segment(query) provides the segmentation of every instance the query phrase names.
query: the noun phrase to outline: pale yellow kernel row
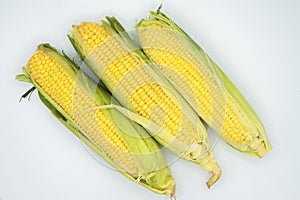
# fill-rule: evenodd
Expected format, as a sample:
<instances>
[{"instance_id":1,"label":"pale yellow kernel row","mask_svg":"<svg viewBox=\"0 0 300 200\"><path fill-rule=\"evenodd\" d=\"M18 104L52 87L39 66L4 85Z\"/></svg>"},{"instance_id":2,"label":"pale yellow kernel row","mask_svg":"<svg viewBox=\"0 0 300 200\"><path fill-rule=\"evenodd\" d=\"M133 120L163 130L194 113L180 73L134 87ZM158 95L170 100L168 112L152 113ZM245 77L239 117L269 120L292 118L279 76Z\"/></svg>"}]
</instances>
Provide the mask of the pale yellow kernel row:
<instances>
[{"instance_id":1,"label":"pale yellow kernel row","mask_svg":"<svg viewBox=\"0 0 300 200\"><path fill-rule=\"evenodd\" d=\"M161 86L156 83L144 85L137 90L132 94L130 101L131 103L136 109L139 114L148 119L150 119L154 122L158 124L162 124L162 119L165 119L163 124L163 128L168 131L175 136L178 134L178 129L180 125L181 115L182 115L180 111L178 111L179 107L174 104L164 92L161 87ZM150 109L155 105L161 106L161 109L157 109L156 111Z\"/></svg>"}]
</instances>

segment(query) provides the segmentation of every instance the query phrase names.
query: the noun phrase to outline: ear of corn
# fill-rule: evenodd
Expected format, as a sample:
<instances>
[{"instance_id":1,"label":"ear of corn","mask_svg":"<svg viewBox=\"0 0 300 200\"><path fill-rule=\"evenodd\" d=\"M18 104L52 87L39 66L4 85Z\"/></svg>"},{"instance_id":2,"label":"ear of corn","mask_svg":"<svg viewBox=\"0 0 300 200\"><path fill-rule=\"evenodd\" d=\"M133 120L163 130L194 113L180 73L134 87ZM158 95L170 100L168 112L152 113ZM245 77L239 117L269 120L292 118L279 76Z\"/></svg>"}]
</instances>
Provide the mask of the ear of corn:
<instances>
[{"instance_id":1,"label":"ear of corn","mask_svg":"<svg viewBox=\"0 0 300 200\"><path fill-rule=\"evenodd\" d=\"M160 68L204 121L216 131L229 144L240 151L255 157L262 157L272 148L267 138L263 125L252 108L238 90L228 78L209 56L204 52L202 48L198 45L178 26L159 10L156 12L151 12L151 18L141 20L136 26L140 42L146 54L154 61L158 64Z\"/></svg>"},{"instance_id":2,"label":"ear of corn","mask_svg":"<svg viewBox=\"0 0 300 200\"><path fill-rule=\"evenodd\" d=\"M17 80L28 82L32 83L38 91L41 100L64 125L113 167L126 177L157 193L173 196L175 191L175 182L173 178L161 151L153 139L147 134L143 128L131 121L119 112L113 109L103 109L100 107L111 103L111 96L82 73L74 63L64 55L59 54L54 48L47 44L41 44L26 66L23 69L23 74L17 76Z\"/></svg>"},{"instance_id":3,"label":"ear of corn","mask_svg":"<svg viewBox=\"0 0 300 200\"><path fill-rule=\"evenodd\" d=\"M130 39L128 35L118 21L114 18L107 17L109 24L103 20L101 25L96 23L84 22L77 26L73 26L72 35L68 35L70 40L81 57L89 67L104 83L118 101L132 112L124 111L123 113L146 128L151 135L160 143L167 148L180 157L198 164L213 174L211 178L207 183L209 187L218 180L221 174L221 170L212 157L212 150L208 140L206 131L198 116L188 104L174 88L161 72L136 46ZM123 109L118 107L120 111Z\"/></svg>"}]
</instances>

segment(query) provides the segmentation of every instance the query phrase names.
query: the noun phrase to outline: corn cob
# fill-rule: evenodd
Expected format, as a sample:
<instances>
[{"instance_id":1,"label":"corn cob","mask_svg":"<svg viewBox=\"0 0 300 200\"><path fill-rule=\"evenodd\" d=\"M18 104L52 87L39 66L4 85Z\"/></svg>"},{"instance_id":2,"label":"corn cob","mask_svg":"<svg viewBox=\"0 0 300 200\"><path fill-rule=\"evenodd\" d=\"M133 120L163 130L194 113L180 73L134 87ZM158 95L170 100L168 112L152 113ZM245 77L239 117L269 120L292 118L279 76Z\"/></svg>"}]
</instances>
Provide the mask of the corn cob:
<instances>
[{"instance_id":1,"label":"corn cob","mask_svg":"<svg viewBox=\"0 0 300 200\"><path fill-rule=\"evenodd\" d=\"M140 43L145 52L153 61L157 63L162 71L170 80L204 121L218 133L229 144L240 151L255 157L262 157L272 148L266 136L264 127L255 112L238 90L223 72L201 48L178 26L165 15L161 12L159 7L158 12L150 12L152 19L142 19L136 26Z\"/></svg>"},{"instance_id":2,"label":"corn cob","mask_svg":"<svg viewBox=\"0 0 300 200\"><path fill-rule=\"evenodd\" d=\"M221 171L219 167L212 157L212 153L205 129L198 116L162 74L150 61L135 45L118 21L114 18L107 17L109 24L103 20L101 25L97 23L84 22L77 26L73 26L72 35L68 36L71 42L81 57L91 69L103 82L117 100L125 107L134 113L139 114L134 117L134 121L140 116L145 120L135 121L144 126L153 137L161 144L180 157L196 163L213 174L207 184L209 187L218 180L221 175ZM152 125L148 127L149 121Z\"/></svg>"},{"instance_id":3,"label":"corn cob","mask_svg":"<svg viewBox=\"0 0 300 200\"><path fill-rule=\"evenodd\" d=\"M116 110L106 109L98 109L111 102L111 96L86 76L79 69L67 56L59 54L54 48L47 44L40 45L27 64L27 68L23 67L23 74L17 76L17 80L24 81L32 83L37 90L42 101L63 124L113 167L126 177L157 193L173 196L175 192L175 183L163 155L155 141L151 138L143 128L133 122Z\"/></svg>"}]
</instances>

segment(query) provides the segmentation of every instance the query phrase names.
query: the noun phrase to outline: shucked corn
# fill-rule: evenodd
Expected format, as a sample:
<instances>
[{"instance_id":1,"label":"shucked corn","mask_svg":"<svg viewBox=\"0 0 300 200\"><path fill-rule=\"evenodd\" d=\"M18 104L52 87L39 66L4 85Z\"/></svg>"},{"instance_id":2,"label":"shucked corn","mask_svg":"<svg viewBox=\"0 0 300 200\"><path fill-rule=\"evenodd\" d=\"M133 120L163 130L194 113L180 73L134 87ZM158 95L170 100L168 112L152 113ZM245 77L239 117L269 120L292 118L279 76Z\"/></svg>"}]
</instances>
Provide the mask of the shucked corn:
<instances>
[{"instance_id":1,"label":"shucked corn","mask_svg":"<svg viewBox=\"0 0 300 200\"><path fill-rule=\"evenodd\" d=\"M179 156L183 158L199 164L214 175L207 183L209 187L220 177L221 171L218 166L212 158L211 148L203 125L196 114L191 108L159 71L153 65L142 52L133 43L122 27L115 18L107 18L110 25L103 21L101 25L96 23L84 22L77 26L73 26L72 34L69 37L73 45L81 57L87 64L104 83L121 104L162 128L163 129L155 133L148 128L149 132L153 135L156 140Z\"/></svg>"},{"instance_id":2,"label":"shucked corn","mask_svg":"<svg viewBox=\"0 0 300 200\"><path fill-rule=\"evenodd\" d=\"M47 44L40 45L27 64L27 68L23 68L24 74L17 76L17 80L31 82L38 90L41 99L45 104L59 119L69 129L116 169L130 180L135 181L156 193L174 196L175 190L175 182L172 177L166 162L159 148L152 138L138 125L130 121L124 116L116 110L101 109L98 107L110 103L111 97L102 89L78 70L77 66L65 56L61 55L54 49Z\"/></svg>"},{"instance_id":3,"label":"shucked corn","mask_svg":"<svg viewBox=\"0 0 300 200\"><path fill-rule=\"evenodd\" d=\"M198 113L201 118L217 132L219 133L224 140L237 149L250 155L257 157L262 157L271 149L271 145L267 139L263 125L251 107L237 89L222 71L189 36L165 15L158 10L157 12L151 12L151 19L143 19L136 25L139 39L143 49L150 58L158 64L160 68L174 84L181 93Z\"/></svg>"}]
</instances>

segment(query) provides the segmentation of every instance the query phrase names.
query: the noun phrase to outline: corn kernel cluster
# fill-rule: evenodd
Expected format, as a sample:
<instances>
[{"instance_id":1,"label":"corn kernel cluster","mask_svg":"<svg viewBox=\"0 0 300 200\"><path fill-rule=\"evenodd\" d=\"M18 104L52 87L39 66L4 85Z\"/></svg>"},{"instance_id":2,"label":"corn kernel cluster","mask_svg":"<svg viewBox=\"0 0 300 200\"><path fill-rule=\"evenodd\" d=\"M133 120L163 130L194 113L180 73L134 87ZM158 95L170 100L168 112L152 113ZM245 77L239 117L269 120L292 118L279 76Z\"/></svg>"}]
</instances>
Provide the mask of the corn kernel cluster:
<instances>
[{"instance_id":1,"label":"corn kernel cluster","mask_svg":"<svg viewBox=\"0 0 300 200\"><path fill-rule=\"evenodd\" d=\"M191 122L182 113L179 107L168 96L161 87L143 68L140 62L135 59L112 35L108 36L106 32L103 31L102 25L89 25L90 23L81 23L77 28L77 29L83 49L87 50L88 57L90 57L97 62L98 67L103 71L103 75L114 85L114 88L124 96L129 99L129 103L137 113L146 118L151 120L162 127L174 136L188 144L194 139L194 134L196 131ZM89 30L88 32L80 31L82 30ZM95 41L102 41L98 43L95 43ZM94 30L90 30L92 26ZM157 109L153 109L155 105Z\"/></svg>"},{"instance_id":2,"label":"corn kernel cluster","mask_svg":"<svg viewBox=\"0 0 300 200\"><path fill-rule=\"evenodd\" d=\"M172 32L164 29L154 27L142 29L139 35L144 51L159 65L162 70L170 79L174 81L192 98L196 98L197 104L209 125L211 120L215 121L221 127L222 135L237 144L245 144L248 140L248 134L247 129L243 124L242 118L238 114L232 107L231 103L228 99L225 104L223 98L212 97L212 94L221 96L222 92L211 74L204 68L201 65L193 55L189 51L186 46L182 44ZM226 104L226 109L222 109ZM225 114L221 112L224 110Z\"/></svg>"},{"instance_id":3,"label":"corn kernel cluster","mask_svg":"<svg viewBox=\"0 0 300 200\"><path fill-rule=\"evenodd\" d=\"M38 49L29 61L27 65L30 73L38 85L43 88L46 93L73 119L81 130L83 130L92 141L107 153L109 157L117 163L119 163L124 166L124 170L129 171L136 175L138 171L134 162L134 160L122 138L120 136L115 126L105 115L102 111L98 109L89 111L85 111L91 108L95 108L99 105L86 93L82 89L59 65L55 60L46 55L46 53Z\"/></svg>"},{"instance_id":4,"label":"corn kernel cluster","mask_svg":"<svg viewBox=\"0 0 300 200\"><path fill-rule=\"evenodd\" d=\"M36 81L56 102L58 104L65 110L65 112L73 118L72 100L74 88L74 82L67 74L63 69L59 68L58 64L54 60L49 57L41 50L37 50L28 62L27 66L29 71Z\"/></svg>"},{"instance_id":5,"label":"corn kernel cluster","mask_svg":"<svg viewBox=\"0 0 300 200\"><path fill-rule=\"evenodd\" d=\"M88 51L92 51L98 47L100 43L101 43L106 40L110 36L104 28L96 23L82 22L78 29L79 34L84 38L83 43L88 49Z\"/></svg>"}]
</instances>

